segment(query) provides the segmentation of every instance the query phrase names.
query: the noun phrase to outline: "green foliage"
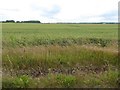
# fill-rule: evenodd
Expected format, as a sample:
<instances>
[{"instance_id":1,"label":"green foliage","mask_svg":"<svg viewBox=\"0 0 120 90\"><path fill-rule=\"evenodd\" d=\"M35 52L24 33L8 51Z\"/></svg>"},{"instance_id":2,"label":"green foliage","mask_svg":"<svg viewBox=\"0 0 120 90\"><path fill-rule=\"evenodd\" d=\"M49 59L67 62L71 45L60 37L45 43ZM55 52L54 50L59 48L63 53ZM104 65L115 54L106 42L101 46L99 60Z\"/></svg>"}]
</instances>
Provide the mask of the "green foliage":
<instances>
[{"instance_id":1,"label":"green foliage","mask_svg":"<svg viewBox=\"0 0 120 90\"><path fill-rule=\"evenodd\" d=\"M106 47L109 43L110 45L110 41L112 40L99 39L93 38L88 39L90 40L90 43L103 47Z\"/></svg>"},{"instance_id":2,"label":"green foliage","mask_svg":"<svg viewBox=\"0 0 120 90\"><path fill-rule=\"evenodd\" d=\"M58 75L56 76L58 77L56 77L58 85L61 85L61 87L69 88L74 86L76 82L76 78L73 76L60 75L62 74Z\"/></svg>"},{"instance_id":3,"label":"green foliage","mask_svg":"<svg viewBox=\"0 0 120 90\"><path fill-rule=\"evenodd\" d=\"M3 82L3 88L9 87L10 88L25 88L29 87L29 86L31 82L31 78L29 76L25 75L21 76L12 78L14 77L6 78L4 78L2 84Z\"/></svg>"},{"instance_id":4,"label":"green foliage","mask_svg":"<svg viewBox=\"0 0 120 90\"><path fill-rule=\"evenodd\" d=\"M110 70L103 73L100 73L96 74L90 73L77 75L73 75L57 74L49 74L45 76L37 78L32 78L28 76L25 75L16 77L17 76L12 77L6 76L8 77L3 77L2 85L4 85L1 87L6 88L118 88L117 79L118 81L118 76L119 72L118 71Z\"/></svg>"},{"instance_id":5,"label":"green foliage","mask_svg":"<svg viewBox=\"0 0 120 90\"><path fill-rule=\"evenodd\" d=\"M29 86L29 84L30 80L28 76L24 75L19 77L18 77L14 83L15 84L19 84L17 85L22 84L23 84L24 89L25 88Z\"/></svg>"}]
</instances>

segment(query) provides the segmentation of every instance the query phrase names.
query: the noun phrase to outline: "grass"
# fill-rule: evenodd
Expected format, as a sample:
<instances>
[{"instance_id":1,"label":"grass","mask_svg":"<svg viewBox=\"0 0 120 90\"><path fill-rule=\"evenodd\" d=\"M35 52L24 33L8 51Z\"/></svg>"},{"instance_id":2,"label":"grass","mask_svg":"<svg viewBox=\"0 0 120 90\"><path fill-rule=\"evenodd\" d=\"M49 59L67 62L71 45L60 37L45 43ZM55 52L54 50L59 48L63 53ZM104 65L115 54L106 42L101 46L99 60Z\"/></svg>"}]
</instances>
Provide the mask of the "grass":
<instances>
[{"instance_id":1,"label":"grass","mask_svg":"<svg viewBox=\"0 0 120 90\"><path fill-rule=\"evenodd\" d=\"M4 23L3 26L3 38L2 42L3 46L2 60L3 72L3 88L11 87L12 88L46 88L44 87L53 88L53 87L60 88L85 87L89 87L93 88L98 87L118 87L119 82L118 71L118 35L117 24L12 24Z\"/></svg>"},{"instance_id":2,"label":"grass","mask_svg":"<svg viewBox=\"0 0 120 90\"><path fill-rule=\"evenodd\" d=\"M60 66L60 63L66 67L70 65L71 66L76 65L78 63L82 65L87 65L92 64L98 66L98 65L102 65L108 62L109 62L109 64L117 65L118 55L116 51L115 53L109 52L105 52L98 50L94 50L84 49L83 47L77 46L79 47L73 46L64 47L58 46L50 46L48 47L34 47L30 48L30 47L14 49L15 48L7 50L6 48L5 53L3 50L3 64L5 63L9 63L6 66L10 68L10 67L14 67L15 68L20 67L17 69L28 68L35 68L37 66L48 68L53 66L54 67Z\"/></svg>"},{"instance_id":3,"label":"grass","mask_svg":"<svg viewBox=\"0 0 120 90\"><path fill-rule=\"evenodd\" d=\"M15 88L64 88L62 87L67 88L102 88L100 87L105 88L114 88L112 87L116 88L118 87L116 83L118 76L118 71L109 71L104 73L98 74L89 74L79 75L75 75L74 76L72 75L58 74L54 75L56 74L49 74L43 77L33 78L29 77L31 76L26 75L22 75L17 77L15 76L14 78L10 76L3 77L3 87L6 88L4 87Z\"/></svg>"},{"instance_id":4,"label":"grass","mask_svg":"<svg viewBox=\"0 0 120 90\"><path fill-rule=\"evenodd\" d=\"M87 25L85 24L3 24L3 45L4 47L13 46L23 46L32 45L30 46L37 45L47 45L56 44L65 45L74 44L74 43L79 45L80 44L84 44L88 42L86 41L97 44L100 42L100 44L104 44L101 46L104 46L111 41L112 41L111 43L118 40L118 34L117 25L108 25L110 24L105 25L97 24L98 25L90 24L92 25L88 24Z\"/></svg>"}]
</instances>

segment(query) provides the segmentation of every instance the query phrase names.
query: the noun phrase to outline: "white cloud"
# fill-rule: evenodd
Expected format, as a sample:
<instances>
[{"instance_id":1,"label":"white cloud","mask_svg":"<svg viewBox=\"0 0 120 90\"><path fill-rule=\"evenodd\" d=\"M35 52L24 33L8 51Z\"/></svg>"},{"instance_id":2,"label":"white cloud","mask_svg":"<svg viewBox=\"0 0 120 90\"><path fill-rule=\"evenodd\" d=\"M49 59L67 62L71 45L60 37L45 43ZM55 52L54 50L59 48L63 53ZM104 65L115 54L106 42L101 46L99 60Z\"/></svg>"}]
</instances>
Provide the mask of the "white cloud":
<instances>
[{"instance_id":1,"label":"white cloud","mask_svg":"<svg viewBox=\"0 0 120 90\"><path fill-rule=\"evenodd\" d=\"M0 15L2 16L2 20L10 19L19 20L39 20L42 22L93 22L110 21L117 21L118 2L120 0L63 0L65 1L61 0L1 0L0 5ZM114 13L116 14L111 14Z\"/></svg>"}]
</instances>

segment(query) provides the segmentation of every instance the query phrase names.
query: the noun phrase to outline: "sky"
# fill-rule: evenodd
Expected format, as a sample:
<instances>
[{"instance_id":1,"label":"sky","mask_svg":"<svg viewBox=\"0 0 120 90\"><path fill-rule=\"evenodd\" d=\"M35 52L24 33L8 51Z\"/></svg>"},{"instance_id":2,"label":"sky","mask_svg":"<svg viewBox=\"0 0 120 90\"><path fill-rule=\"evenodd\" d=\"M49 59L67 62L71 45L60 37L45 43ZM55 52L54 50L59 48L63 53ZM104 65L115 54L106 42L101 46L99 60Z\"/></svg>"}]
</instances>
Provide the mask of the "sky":
<instances>
[{"instance_id":1,"label":"sky","mask_svg":"<svg viewBox=\"0 0 120 90\"><path fill-rule=\"evenodd\" d=\"M30 20L38 20L44 23L55 22L117 22L118 20L118 3L120 0L0 0L0 21L9 20L21 21Z\"/></svg>"}]
</instances>

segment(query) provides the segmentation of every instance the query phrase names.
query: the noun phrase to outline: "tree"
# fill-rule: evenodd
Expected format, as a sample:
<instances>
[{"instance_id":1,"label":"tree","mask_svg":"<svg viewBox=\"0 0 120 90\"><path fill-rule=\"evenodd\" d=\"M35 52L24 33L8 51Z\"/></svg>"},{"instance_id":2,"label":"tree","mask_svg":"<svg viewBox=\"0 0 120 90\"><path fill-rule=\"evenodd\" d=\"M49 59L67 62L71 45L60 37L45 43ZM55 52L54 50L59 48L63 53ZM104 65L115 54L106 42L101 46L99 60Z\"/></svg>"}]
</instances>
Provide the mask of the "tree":
<instances>
[{"instance_id":1,"label":"tree","mask_svg":"<svg viewBox=\"0 0 120 90\"><path fill-rule=\"evenodd\" d=\"M32 20L28 21L21 21L21 23L42 23L40 21L36 20Z\"/></svg>"},{"instance_id":2,"label":"tree","mask_svg":"<svg viewBox=\"0 0 120 90\"><path fill-rule=\"evenodd\" d=\"M6 20L6 23L15 23L15 21L13 20Z\"/></svg>"},{"instance_id":3,"label":"tree","mask_svg":"<svg viewBox=\"0 0 120 90\"><path fill-rule=\"evenodd\" d=\"M20 23L20 21L16 21L16 23Z\"/></svg>"}]
</instances>

